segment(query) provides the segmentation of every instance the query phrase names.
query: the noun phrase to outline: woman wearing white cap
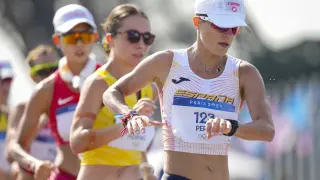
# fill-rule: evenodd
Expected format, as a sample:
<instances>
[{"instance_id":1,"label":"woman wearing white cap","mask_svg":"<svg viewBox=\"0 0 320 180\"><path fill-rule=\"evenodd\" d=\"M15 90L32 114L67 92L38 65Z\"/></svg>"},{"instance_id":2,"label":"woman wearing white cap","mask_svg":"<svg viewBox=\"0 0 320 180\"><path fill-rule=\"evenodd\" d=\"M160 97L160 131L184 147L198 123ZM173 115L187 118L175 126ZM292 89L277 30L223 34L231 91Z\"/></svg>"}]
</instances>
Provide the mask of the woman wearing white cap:
<instances>
[{"instance_id":1,"label":"woman wearing white cap","mask_svg":"<svg viewBox=\"0 0 320 180\"><path fill-rule=\"evenodd\" d=\"M99 66L94 58L89 57L92 50L93 44L98 36L95 23L91 13L85 7L74 4L61 7L55 14L53 21L55 32L53 36L53 41L58 48L60 48L65 56L59 61L58 70L50 76L42 81L37 85L36 89L28 103L26 109L19 125L17 141L12 149L11 154L14 160L18 162L20 166L29 171L34 172L35 179L40 180L47 180L51 175L50 179L61 180L75 180L77 176L80 166L80 162L77 156L72 153L69 143L69 136L73 114L79 100L80 92L84 79L96 70ZM48 161L42 161L32 156L25 150L25 146L32 136L32 132L36 129L39 122L39 117L43 114L47 114L49 118L49 125L57 144L57 155L54 165Z\"/></svg>"},{"instance_id":2,"label":"woman wearing white cap","mask_svg":"<svg viewBox=\"0 0 320 180\"><path fill-rule=\"evenodd\" d=\"M132 134L144 133L145 127L155 124L148 117L138 115L130 109L124 101L124 97L137 91L152 81L157 83L159 90L163 122L163 140L165 153L164 172L162 179L184 180L188 179L199 180L213 179L218 180L229 180L228 159L228 152L232 135L247 140L272 141L274 134L274 127L269 106L265 97L264 83L259 72L254 66L247 62L228 55L227 51L241 27L246 27L245 18L245 12L243 0L195 0L195 7L196 13L193 19L194 26L197 30L197 40L192 46L186 49L162 51L149 56L138 65L132 72L120 79L103 94L104 104L116 113L130 114L130 116L125 116L121 119L125 128ZM238 115L245 100L247 102L253 122L238 124Z\"/></svg>"}]
</instances>

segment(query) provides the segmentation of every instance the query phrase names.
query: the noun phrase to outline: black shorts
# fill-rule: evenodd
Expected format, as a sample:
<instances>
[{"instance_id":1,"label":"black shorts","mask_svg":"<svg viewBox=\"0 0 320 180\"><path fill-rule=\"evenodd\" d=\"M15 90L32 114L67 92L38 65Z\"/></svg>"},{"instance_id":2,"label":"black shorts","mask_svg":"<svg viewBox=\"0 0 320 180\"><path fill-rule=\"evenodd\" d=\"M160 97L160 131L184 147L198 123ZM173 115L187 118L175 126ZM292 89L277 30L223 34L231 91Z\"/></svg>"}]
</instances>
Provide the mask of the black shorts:
<instances>
[{"instance_id":1,"label":"black shorts","mask_svg":"<svg viewBox=\"0 0 320 180\"><path fill-rule=\"evenodd\" d=\"M162 176L161 180L191 180L191 179L178 175L170 174L166 173L165 172Z\"/></svg>"}]
</instances>

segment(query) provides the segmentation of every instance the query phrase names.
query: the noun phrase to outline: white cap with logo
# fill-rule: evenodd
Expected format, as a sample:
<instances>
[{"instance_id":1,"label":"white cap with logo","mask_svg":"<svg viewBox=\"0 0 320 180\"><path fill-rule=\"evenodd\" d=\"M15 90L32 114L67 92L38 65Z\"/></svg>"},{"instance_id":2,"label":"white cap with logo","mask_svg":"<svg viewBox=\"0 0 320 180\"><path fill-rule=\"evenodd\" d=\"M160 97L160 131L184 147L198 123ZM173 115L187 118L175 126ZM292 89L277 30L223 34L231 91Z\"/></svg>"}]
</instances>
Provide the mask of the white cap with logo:
<instances>
[{"instance_id":1,"label":"white cap with logo","mask_svg":"<svg viewBox=\"0 0 320 180\"><path fill-rule=\"evenodd\" d=\"M86 23L88 24L96 31L97 28L94 19L92 15L88 9L80 5L76 4L71 4L64 6L57 10L54 16L53 21L55 32L64 33L68 32L69 31L75 26L81 23Z\"/></svg>"},{"instance_id":2,"label":"white cap with logo","mask_svg":"<svg viewBox=\"0 0 320 180\"><path fill-rule=\"evenodd\" d=\"M196 15L201 16L205 16L207 20L211 22L219 27L224 28L243 27L247 27L247 25L245 21L245 13L244 0L195 0L195 11Z\"/></svg>"}]
</instances>

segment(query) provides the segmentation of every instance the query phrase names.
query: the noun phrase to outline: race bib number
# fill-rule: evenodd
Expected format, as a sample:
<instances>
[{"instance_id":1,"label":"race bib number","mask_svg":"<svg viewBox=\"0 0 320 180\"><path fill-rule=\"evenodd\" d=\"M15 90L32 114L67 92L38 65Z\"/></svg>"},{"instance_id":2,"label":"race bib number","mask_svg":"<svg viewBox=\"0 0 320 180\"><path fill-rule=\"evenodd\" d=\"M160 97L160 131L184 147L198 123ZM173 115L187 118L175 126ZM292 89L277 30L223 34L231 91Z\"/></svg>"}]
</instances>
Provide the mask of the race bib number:
<instances>
[{"instance_id":1,"label":"race bib number","mask_svg":"<svg viewBox=\"0 0 320 180\"><path fill-rule=\"evenodd\" d=\"M175 97L172 108L172 128L173 126L175 136L181 139L186 142L195 143L210 144L222 142L223 143L229 137L221 135L213 137L208 140L206 134L206 123L209 118L213 118L218 117L228 119L235 119L234 107L230 104L200 99L186 98Z\"/></svg>"},{"instance_id":2,"label":"race bib number","mask_svg":"<svg viewBox=\"0 0 320 180\"><path fill-rule=\"evenodd\" d=\"M61 138L65 141L69 141L70 132L70 128L72 125L72 121L74 114L74 112L77 106L77 104L72 104L62 107L61 107L56 110L57 130Z\"/></svg>"},{"instance_id":3,"label":"race bib number","mask_svg":"<svg viewBox=\"0 0 320 180\"><path fill-rule=\"evenodd\" d=\"M155 126L145 127L145 132L144 134L134 135L130 135L127 133L121 137L118 138L110 142L109 143L108 145L112 147L121 148L119 149L134 150L144 152L146 151L153 139L155 135ZM120 119L116 117L116 123L121 123L121 121Z\"/></svg>"}]
</instances>

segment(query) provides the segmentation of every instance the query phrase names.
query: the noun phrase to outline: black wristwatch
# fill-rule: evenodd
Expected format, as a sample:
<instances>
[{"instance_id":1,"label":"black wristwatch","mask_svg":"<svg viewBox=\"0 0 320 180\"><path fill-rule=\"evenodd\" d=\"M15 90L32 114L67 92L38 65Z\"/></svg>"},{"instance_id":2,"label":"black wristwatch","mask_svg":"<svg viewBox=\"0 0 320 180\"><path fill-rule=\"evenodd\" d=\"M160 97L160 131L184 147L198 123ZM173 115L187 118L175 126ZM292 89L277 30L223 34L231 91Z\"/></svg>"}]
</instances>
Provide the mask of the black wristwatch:
<instances>
[{"instance_id":1,"label":"black wristwatch","mask_svg":"<svg viewBox=\"0 0 320 180\"><path fill-rule=\"evenodd\" d=\"M232 127L230 132L228 134L224 134L222 135L229 136L233 136L236 132L239 127L238 121L229 119L225 119L228 120L230 122Z\"/></svg>"}]
</instances>

